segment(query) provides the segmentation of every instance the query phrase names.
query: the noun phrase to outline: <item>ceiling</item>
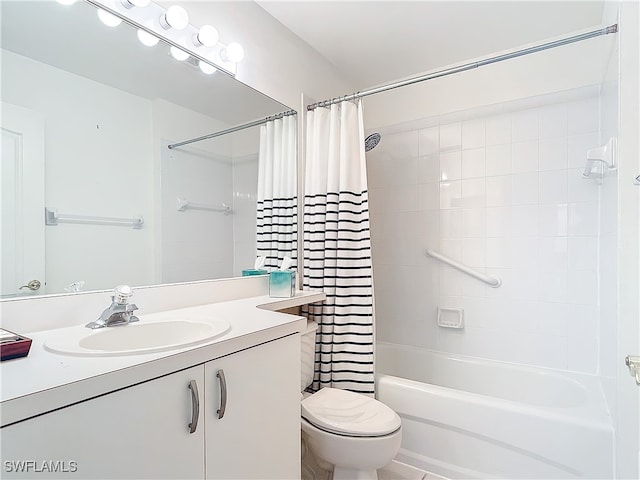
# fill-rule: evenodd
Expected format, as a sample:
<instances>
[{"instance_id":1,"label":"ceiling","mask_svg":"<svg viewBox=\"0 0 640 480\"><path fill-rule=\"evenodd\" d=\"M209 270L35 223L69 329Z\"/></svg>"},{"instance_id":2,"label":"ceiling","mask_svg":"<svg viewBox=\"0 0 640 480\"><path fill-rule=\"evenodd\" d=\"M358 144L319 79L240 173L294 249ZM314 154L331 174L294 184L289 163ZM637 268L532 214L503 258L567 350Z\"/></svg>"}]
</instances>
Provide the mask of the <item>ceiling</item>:
<instances>
[{"instance_id":1,"label":"ceiling","mask_svg":"<svg viewBox=\"0 0 640 480\"><path fill-rule=\"evenodd\" d=\"M448 65L464 63L468 60L542 41L600 25L604 4L603 0L571 1L453 1L279 1L257 0L260 6L332 63L360 90L397 80Z\"/></svg>"}]
</instances>

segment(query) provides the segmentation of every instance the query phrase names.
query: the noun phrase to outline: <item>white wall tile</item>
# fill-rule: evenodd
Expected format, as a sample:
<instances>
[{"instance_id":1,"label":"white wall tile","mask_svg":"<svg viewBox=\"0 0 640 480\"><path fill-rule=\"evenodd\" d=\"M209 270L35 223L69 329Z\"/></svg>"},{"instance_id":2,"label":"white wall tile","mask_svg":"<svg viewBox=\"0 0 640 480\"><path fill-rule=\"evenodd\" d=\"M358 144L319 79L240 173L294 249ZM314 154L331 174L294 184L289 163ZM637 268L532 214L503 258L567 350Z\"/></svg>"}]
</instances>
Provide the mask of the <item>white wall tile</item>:
<instances>
[{"instance_id":1,"label":"white wall tile","mask_svg":"<svg viewBox=\"0 0 640 480\"><path fill-rule=\"evenodd\" d=\"M569 253L568 238L559 236L557 237L542 237L538 238L538 244L539 248L538 253L538 262L541 270L566 269L568 265Z\"/></svg>"},{"instance_id":2,"label":"white wall tile","mask_svg":"<svg viewBox=\"0 0 640 480\"><path fill-rule=\"evenodd\" d=\"M486 212L486 231L487 237L503 237L510 236L513 232L511 207L487 207Z\"/></svg>"},{"instance_id":3,"label":"white wall tile","mask_svg":"<svg viewBox=\"0 0 640 480\"><path fill-rule=\"evenodd\" d=\"M511 224L513 229L512 234L519 237L534 237L539 235L539 213L537 205L522 205L511 207Z\"/></svg>"},{"instance_id":4,"label":"white wall tile","mask_svg":"<svg viewBox=\"0 0 640 480\"><path fill-rule=\"evenodd\" d=\"M452 123L440 126L440 130L439 143L441 151L446 151L456 149L460 149L462 144L462 131L460 122Z\"/></svg>"},{"instance_id":5,"label":"white wall tile","mask_svg":"<svg viewBox=\"0 0 640 480\"><path fill-rule=\"evenodd\" d=\"M567 304L559 303L553 303L539 302L539 331L541 335L559 336L566 337L568 328L569 307Z\"/></svg>"},{"instance_id":6,"label":"white wall tile","mask_svg":"<svg viewBox=\"0 0 640 480\"><path fill-rule=\"evenodd\" d=\"M525 141L512 144L512 169L513 173L521 173L536 172L539 170L538 161L538 141Z\"/></svg>"},{"instance_id":7,"label":"white wall tile","mask_svg":"<svg viewBox=\"0 0 640 480\"><path fill-rule=\"evenodd\" d=\"M439 186L440 196L440 208L443 209L460 208L461 204L461 181L451 181L449 182L440 182Z\"/></svg>"},{"instance_id":8,"label":"white wall tile","mask_svg":"<svg viewBox=\"0 0 640 480\"><path fill-rule=\"evenodd\" d=\"M380 143L378 147L382 151L387 152L393 156L391 157L398 159L416 157L420 156L418 130L413 130L407 132L385 135L384 141Z\"/></svg>"},{"instance_id":9,"label":"white wall tile","mask_svg":"<svg viewBox=\"0 0 640 480\"><path fill-rule=\"evenodd\" d=\"M512 173L512 153L510 144L498 145L490 146L486 148L486 176L503 175L507 175Z\"/></svg>"},{"instance_id":10,"label":"white wall tile","mask_svg":"<svg viewBox=\"0 0 640 480\"><path fill-rule=\"evenodd\" d=\"M567 285L568 279L566 270L540 270L539 275L539 284L538 288L539 300L543 302L564 303L567 301Z\"/></svg>"},{"instance_id":11,"label":"white wall tile","mask_svg":"<svg viewBox=\"0 0 640 480\"><path fill-rule=\"evenodd\" d=\"M582 176L583 169L571 169L567 171L568 177L568 203L581 202L598 202L599 194L599 188L598 183L590 179L587 179Z\"/></svg>"},{"instance_id":12,"label":"white wall tile","mask_svg":"<svg viewBox=\"0 0 640 480\"><path fill-rule=\"evenodd\" d=\"M598 291L597 272L594 270L568 270L567 302L574 304L591 305L596 305L598 301Z\"/></svg>"},{"instance_id":13,"label":"white wall tile","mask_svg":"<svg viewBox=\"0 0 640 480\"><path fill-rule=\"evenodd\" d=\"M425 183L436 182L440 180L440 176L439 155L428 155L420 157L417 161L418 165L418 183Z\"/></svg>"},{"instance_id":14,"label":"white wall tile","mask_svg":"<svg viewBox=\"0 0 640 480\"><path fill-rule=\"evenodd\" d=\"M486 203L487 207L500 206L508 206L512 204L513 192L513 186L512 177L509 175L501 175L503 176L487 177L486 180Z\"/></svg>"},{"instance_id":15,"label":"white wall tile","mask_svg":"<svg viewBox=\"0 0 640 480\"><path fill-rule=\"evenodd\" d=\"M440 212L440 227L441 237L462 237L462 209L442 209Z\"/></svg>"},{"instance_id":16,"label":"white wall tile","mask_svg":"<svg viewBox=\"0 0 640 480\"><path fill-rule=\"evenodd\" d=\"M470 178L485 177L485 148L474 148L472 149L462 151L462 178L466 179Z\"/></svg>"},{"instance_id":17,"label":"white wall tile","mask_svg":"<svg viewBox=\"0 0 640 480\"><path fill-rule=\"evenodd\" d=\"M466 208L461 210L462 215L462 219L461 223L462 227L462 237L486 237L486 208Z\"/></svg>"},{"instance_id":18,"label":"white wall tile","mask_svg":"<svg viewBox=\"0 0 640 480\"><path fill-rule=\"evenodd\" d=\"M440 207L440 191L438 183L428 183L426 184L422 184L418 186L418 208L421 210L438 210Z\"/></svg>"},{"instance_id":19,"label":"white wall tile","mask_svg":"<svg viewBox=\"0 0 640 480\"><path fill-rule=\"evenodd\" d=\"M473 119L475 120L464 121L462 124L462 149L470 149L485 146L485 119Z\"/></svg>"},{"instance_id":20,"label":"white wall tile","mask_svg":"<svg viewBox=\"0 0 640 480\"><path fill-rule=\"evenodd\" d=\"M563 170L567 168L568 160L568 145L567 138L563 136L559 138L541 139L539 142L539 167L540 171L555 170Z\"/></svg>"},{"instance_id":21,"label":"white wall tile","mask_svg":"<svg viewBox=\"0 0 640 480\"><path fill-rule=\"evenodd\" d=\"M573 102L568 104L567 108L568 124L568 135L583 133L597 132L599 128L599 109L598 98L593 97Z\"/></svg>"},{"instance_id":22,"label":"white wall tile","mask_svg":"<svg viewBox=\"0 0 640 480\"><path fill-rule=\"evenodd\" d=\"M566 104L554 104L539 108L539 138L544 139L560 137L565 137L567 134L567 108Z\"/></svg>"},{"instance_id":23,"label":"white wall tile","mask_svg":"<svg viewBox=\"0 0 640 480\"><path fill-rule=\"evenodd\" d=\"M568 238L568 268L575 270L596 270L598 267L598 237L594 236L573 236Z\"/></svg>"},{"instance_id":24,"label":"white wall tile","mask_svg":"<svg viewBox=\"0 0 640 480\"><path fill-rule=\"evenodd\" d=\"M480 207L484 207L486 203L486 186L484 178L478 178L474 179L466 179L461 181L461 185L462 201L461 206L465 208Z\"/></svg>"},{"instance_id":25,"label":"white wall tile","mask_svg":"<svg viewBox=\"0 0 640 480\"><path fill-rule=\"evenodd\" d=\"M439 127L432 127L430 128L426 128L419 131L419 155L423 156L426 155L431 155L439 152L440 146L440 131Z\"/></svg>"},{"instance_id":26,"label":"white wall tile","mask_svg":"<svg viewBox=\"0 0 640 480\"><path fill-rule=\"evenodd\" d=\"M584 168L586 163L587 153L589 149L597 148L601 147L597 133L589 133L585 134L572 135L568 137L568 168Z\"/></svg>"},{"instance_id":27,"label":"white wall tile","mask_svg":"<svg viewBox=\"0 0 640 480\"><path fill-rule=\"evenodd\" d=\"M534 108L529 110L525 110L513 113L512 118L512 142L520 142L528 140L538 140L538 111Z\"/></svg>"},{"instance_id":28,"label":"white wall tile","mask_svg":"<svg viewBox=\"0 0 640 480\"><path fill-rule=\"evenodd\" d=\"M493 145L507 144L511 142L511 115L509 114L500 115L486 118L486 146Z\"/></svg>"},{"instance_id":29,"label":"white wall tile","mask_svg":"<svg viewBox=\"0 0 640 480\"><path fill-rule=\"evenodd\" d=\"M568 231L568 204L557 204L555 205L539 205L539 232L541 236L566 236Z\"/></svg>"},{"instance_id":30,"label":"white wall tile","mask_svg":"<svg viewBox=\"0 0 640 480\"><path fill-rule=\"evenodd\" d=\"M539 200L540 204L560 204L567 203L568 195L568 182L566 170L559 170L557 171L550 171L540 172L539 177Z\"/></svg>"},{"instance_id":31,"label":"white wall tile","mask_svg":"<svg viewBox=\"0 0 640 480\"><path fill-rule=\"evenodd\" d=\"M568 206L568 235L583 235L592 236L598 234L598 205L594 202L585 202L583 203L570 203Z\"/></svg>"},{"instance_id":32,"label":"white wall tile","mask_svg":"<svg viewBox=\"0 0 640 480\"><path fill-rule=\"evenodd\" d=\"M512 175L513 188L512 186L512 201L513 205L532 204L538 204L538 187L539 181L537 172L533 173L517 174Z\"/></svg>"},{"instance_id":33,"label":"white wall tile","mask_svg":"<svg viewBox=\"0 0 640 480\"><path fill-rule=\"evenodd\" d=\"M462 155L460 151L453 151L455 152L442 153L440 156L440 180L444 181L457 180L462 179Z\"/></svg>"}]
</instances>

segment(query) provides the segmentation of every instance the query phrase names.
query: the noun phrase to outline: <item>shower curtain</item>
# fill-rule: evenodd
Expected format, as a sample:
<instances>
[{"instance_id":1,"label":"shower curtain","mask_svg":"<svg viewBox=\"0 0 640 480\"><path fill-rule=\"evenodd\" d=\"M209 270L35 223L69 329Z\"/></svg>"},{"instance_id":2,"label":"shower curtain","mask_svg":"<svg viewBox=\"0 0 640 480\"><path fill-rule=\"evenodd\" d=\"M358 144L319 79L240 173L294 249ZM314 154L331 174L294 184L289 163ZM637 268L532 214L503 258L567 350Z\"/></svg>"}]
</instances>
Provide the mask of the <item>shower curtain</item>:
<instances>
[{"instance_id":1,"label":"shower curtain","mask_svg":"<svg viewBox=\"0 0 640 480\"><path fill-rule=\"evenodd\" d=\"M327 108L318 108L308 113L307 121L304 208L304 246L303 285L305 289L325 292L327 298L324 303L306 306L302 312L320 325L316 338L315 374L312 389L316 391L323 387L341 388L369 395L374 395L373 303L372 272L362 104L345 101Z\"/></svg>"},{"instance_id":2,"label":"shower curtain","mask_svg":"<svg viewBox=\"0 0 640 480\"><path fill-rule=\"evenodd\" d=\"M261 128L258 167L257 214L257 255L266 257L265 267L278 268L286 255L292 259L292 269L297 266L297 219L296 118L294 114L267 121Z\"/></svg>"}]
</instances>

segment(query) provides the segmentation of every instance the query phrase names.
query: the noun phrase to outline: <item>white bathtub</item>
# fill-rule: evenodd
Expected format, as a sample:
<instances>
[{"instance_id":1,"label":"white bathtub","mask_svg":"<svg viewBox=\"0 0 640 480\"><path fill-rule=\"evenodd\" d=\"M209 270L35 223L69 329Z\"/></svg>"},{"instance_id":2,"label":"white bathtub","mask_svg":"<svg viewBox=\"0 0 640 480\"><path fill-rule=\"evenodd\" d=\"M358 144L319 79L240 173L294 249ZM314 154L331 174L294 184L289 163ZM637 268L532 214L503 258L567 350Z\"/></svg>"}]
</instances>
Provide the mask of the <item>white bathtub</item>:
<instances>
[{"instance_id":1,"label":"white bathtub","mask_svg":"<svg viewBox=\"0 0 640 480\"><path fill-rule=\"evenodd\" d=\"M613 430L599 381L595 377L438 353L422 349L378 342L376 362L377 397L401 415L403 428L403 441L397 460L448 478L557 479L588 478L613 479Z\"/></svg>"}]
</instances>

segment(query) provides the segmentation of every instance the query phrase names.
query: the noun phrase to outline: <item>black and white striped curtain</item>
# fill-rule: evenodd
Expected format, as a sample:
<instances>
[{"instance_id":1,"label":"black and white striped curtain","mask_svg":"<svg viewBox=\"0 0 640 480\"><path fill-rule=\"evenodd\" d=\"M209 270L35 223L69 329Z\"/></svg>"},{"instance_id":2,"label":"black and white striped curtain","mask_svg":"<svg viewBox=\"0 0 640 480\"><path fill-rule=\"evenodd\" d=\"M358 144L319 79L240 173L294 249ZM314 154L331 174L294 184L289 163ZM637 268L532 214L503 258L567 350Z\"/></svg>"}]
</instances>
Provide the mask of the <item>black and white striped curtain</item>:
<instances>
[{"instance_id":1,"label":"black and white striped curtain","mask_svg":"<svg viewBox=\"0 0 640 480\"><path fill-rule=\"evenodd\" d=\"M271 120L261 126L258 171L257 210L257 256L266 256L265 267L276 268L280 266L284 257L289 256L292 260L292 268L296 268L297 254L297 221L296 118L294 114L277 119Z\"/></svg>"},{"instance_id":2,"label":"black and white striped curtain","mask_svg":"<svg viewBox=\"0 0 640 480\"><path fill-rule=\"evenodd\" d=\"M370 395L374 395L374 331L372 271L363 123L361 103L343 102L327 108L318 108L308 113L307 121L304 211L304 252L303 289L325 292L327 299L322 303L305 307L306 316L320 324L316 339L316 357L313 390L328 387L340 388Z\"/></svg>"}]
</instances>

